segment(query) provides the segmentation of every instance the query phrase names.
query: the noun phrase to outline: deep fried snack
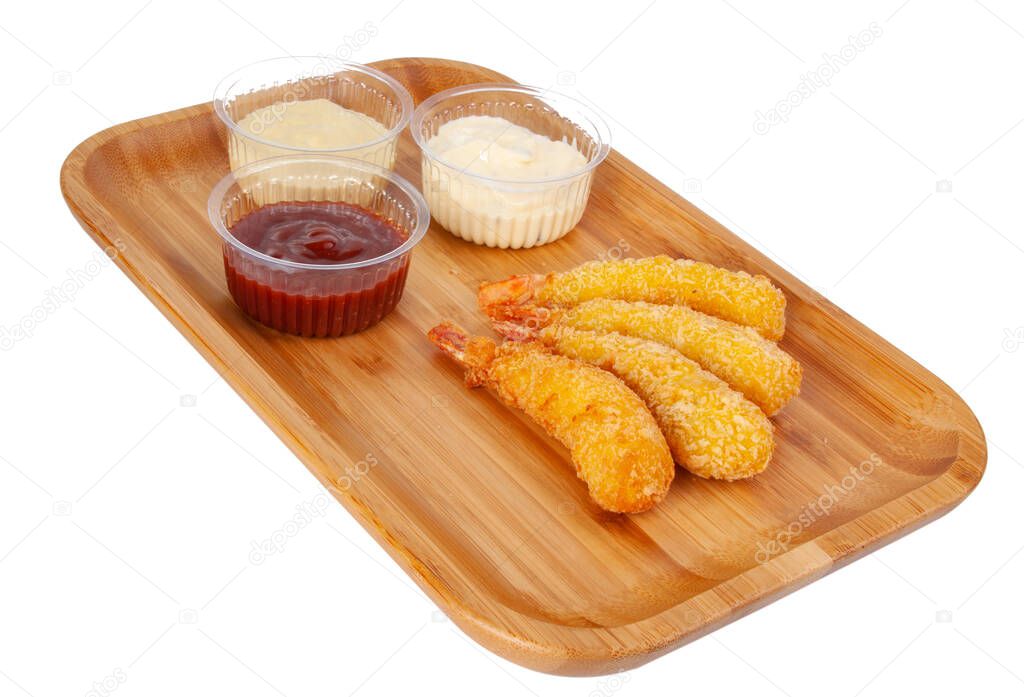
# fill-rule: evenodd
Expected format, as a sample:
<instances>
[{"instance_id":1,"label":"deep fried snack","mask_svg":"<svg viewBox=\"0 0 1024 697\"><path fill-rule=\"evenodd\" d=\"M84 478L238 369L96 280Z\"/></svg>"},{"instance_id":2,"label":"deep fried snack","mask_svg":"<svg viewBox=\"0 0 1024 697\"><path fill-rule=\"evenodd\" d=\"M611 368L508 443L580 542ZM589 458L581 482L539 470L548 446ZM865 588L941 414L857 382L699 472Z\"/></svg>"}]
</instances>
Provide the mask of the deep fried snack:
<instances>
[{"instance_id":1,"label":"deep fried snack","mask_svg":"<svg viewBox=\"0 0 1024 697\"><path fill-rule=\"evenodd\" d=\"M732 480L750 477L763 471L771 458L774 445L772 424L760 409L722 381L676 350L663 344L622 334L587 331L556 324L536 331L508 322L495 322L495 330L512 339L534 338L561 355L586 362L614 373L644 400L664 434L676 462L696 475L707 478Z\"/></svg>"},{"instance_id":2,"label":"deep fried snack","mask_svg":"<svg viewBox=\"0 0 1024 697\"><path fill-rule=\"evenodd\" d=\"M766 277L739 271L731 271L706 263L662 255L646 258L588 262L568 271L543 275L523 275L481 285L477 301L486 312L490 306L534 303L542 305L570 306L598 297L670 305L686 305L706 314L751 327L769 340L779 340L784 333L786 298Z\"/></svg>"},{"instance_id":3,"label":"deep fried snack","mask_svg":"<svg viewBox=\"0 0 1024 697\"><path fill-rule=\"evenodd\" d=\"M774 415L799 392L803 370L798 362L774 343L765 339L750 328L704 314L687 307L603 299L594 299L571 307L550 309L532 306L491 306L491 319L514 321L541 326L555 323L580 329L604 332L616 332L669 345L717 376L763 409L768 416Z\"/></svg>"},{"instance_id":4,"label":"deep fried snack","mask_svg":"<svg viewBox=\"0 0 1024 697\"><path fill-rule=\"evenodd\" d=\"M472 387L484 385L494 390L505 403L524 412L569 449L577 474L587 485L591 498L604 510L623 513L638 513L650 508L664 497L674 476L674 465L665 439L653 417L639 397L612 374L584 363L551 353L537 342L508 342L499 346L486 337L470 337L459 327L447 322L430 329L428 336L432 342L466 369L466 383Z\"/></svg>"}]
</instances>

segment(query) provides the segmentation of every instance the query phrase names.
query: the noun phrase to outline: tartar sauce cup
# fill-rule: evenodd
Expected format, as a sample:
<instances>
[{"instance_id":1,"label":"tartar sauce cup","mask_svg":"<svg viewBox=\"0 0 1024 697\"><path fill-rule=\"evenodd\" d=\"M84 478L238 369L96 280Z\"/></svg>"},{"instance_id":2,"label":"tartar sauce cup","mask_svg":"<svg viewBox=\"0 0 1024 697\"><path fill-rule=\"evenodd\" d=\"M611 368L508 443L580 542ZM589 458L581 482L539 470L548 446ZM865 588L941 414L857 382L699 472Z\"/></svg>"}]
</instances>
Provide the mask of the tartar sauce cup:
<instances>
[{"instance_id":1,"label":"tartar sauce cup","mask_svg":"<svg viewBox=\"0 0 1024 697\"><path fill-rule=\"evenodd\" d=\"M407 90L389 75L368 66L327 56L287 57L259 61L242 68L225 77L216 88L213 101L216 114L227 127L229 158L232 170L258 160L285 155L296 156L318 154L363 160L388 169L394 166L398 136L408 124L413 108L413 101ZM272 121L287 119L288 108L296 102L323 99L371 118L380 125L379 132L370 137L340 146L316 147L301 147L267 137L264 133ZM262 118L245 128L241 124L246 117L260 109Z\"/></svg>"},{"instance_id":2,"label":"tartar sauce cup","mask_svg":"<svg viewBox=\"0 0 1024 697\"><path fill-rule=\"evenodd\" d=\"M437 93L420 104L412 115L411 133L422 152L422 189L433 216L440 225L457 237L489 247L517 249L538 246L560 239L580 222L589 197L594 171L610 151L610 132L604 120L586 104L569 96L534 87L500 83L479 83L454 88ZM431 148L430 141L445 123L467 116L500 117L550 139L563 142L573 147L583 156L584 164L575 170L558 176L530 179L508 179L489 177L466 171L465 163L450 162Z\"/></svg>"},{"instance_id":3,"label":"tartar sauce cup","mask_svg":"<svg viewBox=\"0 0 1024 697\"><path fill-rule=\"evenodd\" d=\"M411 183L389 170L363 161L319 155L315 156L273 158L251 163L224 177L214 186L208 201L208 214L212 225L221 238L227 287L236 304L252 318L279 331L309 337L333 337L357 333L377 323L395 308L402 296L413 249L422 239L431 221L425 200ZM311 202L353 204L391 225L398 233L397 246L375 257L347 263L309 263L271 256L243 243L232 232L232 227L263 206L298 203L294 211Z\"/></svg>"}]
</instances>

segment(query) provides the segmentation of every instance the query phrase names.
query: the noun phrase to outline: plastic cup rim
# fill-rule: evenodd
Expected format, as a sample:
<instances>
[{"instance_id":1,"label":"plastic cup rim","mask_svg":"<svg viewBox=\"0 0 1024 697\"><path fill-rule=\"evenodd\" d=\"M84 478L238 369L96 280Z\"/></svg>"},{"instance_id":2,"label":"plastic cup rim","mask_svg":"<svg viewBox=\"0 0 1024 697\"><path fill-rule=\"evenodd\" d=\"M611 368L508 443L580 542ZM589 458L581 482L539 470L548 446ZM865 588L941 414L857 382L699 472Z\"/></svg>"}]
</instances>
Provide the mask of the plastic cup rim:
<instances>
[{"instance_id":1,"label":"plastic cup rim","mask_svg":"<svg viewBox=\"0 0 1024 697\"><path fill-rule=\"evenodd\" d=\"M271 147L303 154L322 154L351 152L370 148L396 138L412 119L413 101L411 96L404 86L392 77L381 71L366 65L347 60L308 56L289 56L270 58L248 64L235 70L220 81L214 91L213 105L215 113L226 126L240 137ZM376 139L355 145L338 148L310 148L290 145L267 139L244 130L228 113L225 104L227 94L240 80L243 73L255 67L289 60L308 61L319 61L332 68L334 73L349 71L365 73L379 79L390 87L396 94L401 110L399 119L395 126Z\"/></svg>"},{"instance_id":2,"label":"plastic cup rim","mask_svg":"<svg viewBox=\"0 0 1024 697\"><path fill-rule=\"evenodd\" d=\"M339 271L356 269L379 265L404 255L419 243L425 235L430 223L429 208L421 193L407 180L391 170L360 160L324 155L314 155L298 156L286 155L256 161L231 172L221 178L211 191L207 205L207 211L210 222L223 240L245 254L271 265L295 269L323 271ZM315 264L275 258L244 244L233 235L221 218L220 207L229 189L241 179L270 169L311 163L343 165L348 168L360 170L365 174L383 177L395 185L410 198L415 208L416 224L402 244L387 253L370 259L334 264Z\"/></svg>"},{"instance_id":3,"label":"plastic cup rim","mask_svg":"<svg viewBox=\"0 0 1024 697\"><path fill-rule=\"evenodd\" d=\"M420 103L412 114L410 128L414 140L424 154L436 162L457 172L462 176L496 184L521 185L549 184L573 179L589 173L604 161L611 149L611 134L606 122L594 109L581 100L563 93L516 83L491 82L487 83L476 83L450 88L437 93ZM569 102L589 121L594 131L591 135L598 144L598 153L582 167L568 174L534 179L516 179L492 177L464 171L465 167L457 165L437 155L429 146L420 129L425 114L437 104L450 97L477 92L490 92L509 91L540 97L548 96Z\"/></svg>"}]
</instances>

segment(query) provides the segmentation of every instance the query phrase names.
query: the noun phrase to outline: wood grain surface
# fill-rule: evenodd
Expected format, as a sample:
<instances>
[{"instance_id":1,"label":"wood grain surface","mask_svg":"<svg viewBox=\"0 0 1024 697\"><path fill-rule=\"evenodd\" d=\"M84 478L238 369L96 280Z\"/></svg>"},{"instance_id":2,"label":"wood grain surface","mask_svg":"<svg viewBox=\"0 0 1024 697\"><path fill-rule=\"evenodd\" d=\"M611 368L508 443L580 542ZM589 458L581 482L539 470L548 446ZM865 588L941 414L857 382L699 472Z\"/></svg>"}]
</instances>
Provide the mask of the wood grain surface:
<instances>
[{"instance_id":1,"label":"wood grain surface","mask_svg":"<svg viewBox=\"0 0 1024 697\"><path fill-rule=\"evenodd\" d=\"M525 251L490 250L455 238L434 224L414 254L405 296L394 314L366 333L338 339L305 339L284 335L250 321L235 307L226 290L219 239L206 220L206 200L211 186L228 171L225 134L209 103L115 126L86 140L69 155L60 177L65 199L78 220L99 245L119 248L118 265L458 626L490 650L533 669L562 674L599 674L635 667L758 608L950 510L974 488L984 471L986 447L980 426L962 399L940 380L616 152L598 169L588 210L578 228L558 243ZM441 318L452 318L475 332L489 331L474 302L478 282L511 274L555 270L625 251L629 257L662 253L768 275L789 296L788 329L781 345L804 364L803 393L775 419L778 449L770 469L754 480L732 483L699 480L680 470L668 498L650 513L629 517L603 513L590 503L561 446L483 391L465 389L460 371L429 345L423 333ZM375 64L408 86L417 102L452 85L505 78L473 65L437 59L395 59ZM397 172L419 184L419 153L407 132L401 139Z\"/></svg>"}]
</instances>

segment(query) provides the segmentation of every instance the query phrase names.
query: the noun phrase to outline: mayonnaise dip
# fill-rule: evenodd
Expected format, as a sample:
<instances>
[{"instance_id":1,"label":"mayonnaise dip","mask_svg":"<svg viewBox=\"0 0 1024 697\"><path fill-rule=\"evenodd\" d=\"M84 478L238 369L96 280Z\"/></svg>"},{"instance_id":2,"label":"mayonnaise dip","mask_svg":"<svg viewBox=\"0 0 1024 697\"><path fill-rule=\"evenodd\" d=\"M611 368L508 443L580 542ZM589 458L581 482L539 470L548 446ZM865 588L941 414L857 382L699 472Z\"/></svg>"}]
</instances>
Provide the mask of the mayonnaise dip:
<instances>
[{"instance_id":1,"label":"mayonnaise dip","mask_svg":"<svg viewBox=\"0 0 1024 697\"><path fill-rule=\"evenodd\" d=\"M467 116L444 123L427 143L423 166L423 188L433 216L450 232L465 239L492 247L511 248L530 247L558 239L579 222L589 192L590 172L584 172L588 159L572 144L551 139L501 117Z\"/></svg>"}]
</instances>

